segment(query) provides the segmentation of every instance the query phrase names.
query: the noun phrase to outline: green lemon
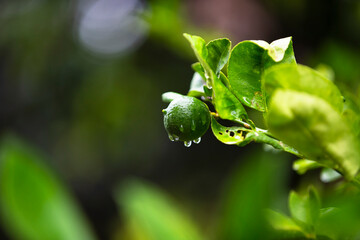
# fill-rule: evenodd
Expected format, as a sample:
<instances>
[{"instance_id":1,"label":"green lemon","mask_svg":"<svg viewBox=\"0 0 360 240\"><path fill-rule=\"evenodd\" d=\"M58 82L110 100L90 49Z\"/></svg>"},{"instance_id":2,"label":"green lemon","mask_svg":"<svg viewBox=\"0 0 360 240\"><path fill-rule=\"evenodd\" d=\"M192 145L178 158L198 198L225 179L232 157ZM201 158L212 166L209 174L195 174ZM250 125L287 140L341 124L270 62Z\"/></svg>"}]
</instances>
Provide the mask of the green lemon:
<instances>
[{"instance_id":1,"label":"green lemon","mask_svg":"<svg viewBox=\"0 0 360 240\"><path fill-rule=\"evenodd\" d=\"M167 108L163 110L164 116L164 125L166 130L169 135L170 140L174 141L184 141L185 145L192 142L193 140L196 144L200 141L200 137L205 134L205 133L209 127L211 119L209 110L206 104L199 100L193 97L186 96L182 96L177 98L172 101Z\"/></svg>"}]
</instances>

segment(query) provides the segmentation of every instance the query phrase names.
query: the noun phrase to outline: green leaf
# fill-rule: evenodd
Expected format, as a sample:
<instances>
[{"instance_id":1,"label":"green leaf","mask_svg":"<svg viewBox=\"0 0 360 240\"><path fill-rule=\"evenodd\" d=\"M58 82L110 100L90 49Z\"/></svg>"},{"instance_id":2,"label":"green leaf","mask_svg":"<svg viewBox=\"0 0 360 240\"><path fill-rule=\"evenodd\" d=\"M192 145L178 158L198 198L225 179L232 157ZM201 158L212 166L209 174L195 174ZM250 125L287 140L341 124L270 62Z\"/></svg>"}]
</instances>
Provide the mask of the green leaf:
<instances>
[{"instance_id":1,"label":"green leaf","mask_svg":"<svg viewBox=\"0 0 360 240\"><path fill-rule=\"evenodd\" d=\"M347 215L343 214L339 208L331 207L327 207L329 208L321 208L320 210L320 214L318 223L316 227L316 231L317 235L321 235L330 237L330 238L335 240L348 239L353 239L348 237L351 235L350 231L345 231L349 229L347 229L343 227L345 225L350 226L354 224L349 224L349 221L353 221L355 219L348 218L351 216L345 216ZM356 228L358 227L357 225Z\"/></svg>"},{"instance_id":2,"label":"green leaf","mask_svg":"<svg viewBox=\"0 0 360 240\"><path fill-rule=\"evenodd\" d=\"M315 169L321 167L322 167L322 165L315 161L310 160L306 159L298 159L300 160L296 160L293 164L293 170L297 172L297 173L301 175L306 173L309 170Z\"/></svg>"},{"instance_id":3,"label":"green leaf","mask_svg":"<svg viewBox=\"0 0 360 240\"><path fill-rule=\"evenodd\" d=\"M200 74L201 78L205 81L205 79L206 79L204 70L200 63L201 62L197 62L193 64L191 65L193 66L191 66L193 70L199 74Z\"/></svg>"},{"instance_id":4,"label":"green leaf","mask_svg":"<svg viewBox=\"0 0 360 240\"><path fill-rule=\"evenodd\" d=\"M343 98L339 90L333 82L327 79L320 73L308 67L301 65L286 64L282 64L273 67L267 70L264 75L264 83L267 96L271 96L273 92L279 89L285 89L293 90L310 94L321 98L330 104L336 111L340 113L343 109Z\"/></svg>"},{"instance_id":5,"label":"green leaf","mask_svg":"<svg viewBox=\"0 0 360 240\"><path fill-rule=\"evenodd\" d=\"M301 224L306 224L304 225L309 234L313 231L320 214L320 202L318 194L314 188L310 187L307 194L303 196L298 195L296 192L292 191L289 196L289 208L292 216L294 220Z\"/></svg>"},{"instance_id":6,"label":"green leaf","mask_svg":"<svg viewBox=\"0 0 360 240\"><path fill-rule=\"evenodd\" d=\"M215 77L213 84L213 101L216 110L221 118L228 120L241 122L242 118L246 118L247 114L244 108L241 103L229 89L225 86L223 82L227 82L226 77L222 72L219 78Z\"/></svg>"},{"instance_id":7,"label":"green leaf","mask_svg":"<svg viewBox=\"0 0 360 240\"><path fill-rule=\"evenodd\" d=\"M360 139L360 109L354 98L356 98L355 97L347 93L345 95L345 99L344 106L342 111L342 115L345 120L347 122L358 139Z\"/></svg>"},{"instance_id":8,"label":"green leaf","mask_svg":"<svg viewBox=\"0 0 360 240\"><path fill-rule=\"evenodd\" d=\"M328 79L333 82L335 81L335 75L334 71L330 66L323 64L319 64L315 69L327 79Z\"/></svg>"},{"instance_id":9,"label":"green leaf","mask_svg":"<svg viewBox=\"0 0 360 240\"><path fill-rule=\"evenodd\" d=\"M309 159L316 161L328 167L336 169L340 172L348 179L353 179L359 168L360 156L359 149L360 151L359 143L349 127L345 124L340 115L333 107L324 100L322 98L304 93L291 90L277 90L273 95L270 103L269 112L267 116L267 121L270 131L273 135L287 144L295 148Z\"/></svg>"},{"instance_id":10,"label":"green leaf","mask_svg":"<svg viewBox=\"0 0 360 240\"><path fill-rule=\"evenodd\" d=\"M280 39L270 44L263 41L244 41L235 46L231 52L228 68L228 78L235 95L247 106L260 111L266 111L265 95L262 88L262 75L267 68L280 63L295 63L295 60L293 52L291 37Z\"/></svg>"},{"instance_id":11,"label":"green leaf","mask_svg":"<svg viewBox=\"0 0 360 240\"><path fill-rule=\"evenodd\" d=\"M250 130L246 128L234 126L236 127L225 127L218 123L212 115L211 124L211 126L213 133L217 139L223 143L230 145L239 144L244 141L244 132L248 131Z\"/></svg>"},{"instance_id":12,"label":"green leaf","mask_svg":"<svg viewBox=\"0 0 360 240\"><path fill-rule=\"evenodd\" d=\"M300 156L300 154L296 150L289 146L273 138L268 136L263 132L259 131L259 129L254 130L242 127L237 126L227 127L223 126L217 122L213 116L212 117L211 122L211 126L213 133L217 139L223 143L230 145L237 145L242 147L252 142L262 143L270 145L274 148Z\"/></svg>"},{"instance_id":13,"label":"green leaf","mask_svg":"<svg viewBox=\"0 0 360 240\"><path fill-rule=\"evenodd\" d=\"M304 238L305 236L302 229L297 223L287 216L286 216L281 213L268 209L267 209L265 213L266 218L271 227L275 232L278 238L283 239Z\"/></svg>"},{"instance_id":14,"label":"green leaf","mask_svg":"<svg viewBox=\"0 0 360 240\"><path fill-rule=\"evenodd\" d=\"M244 164L239 165L234 171L225 187L224 200L221 204L223 214L220 216L220 236L213 239L224 239L228 240L245 239L271 239L266 228L266 220L264 214L264 209L268 208L272 201L282 187L283 181L273 175L281 176L284 172L284 164L283 160L284 155L266 153L261 150L261 145L259 148L251 154L247 156L248 161Z\"/></svg>"},{"instance_id":15,"label":"green leaf","mask_svg":"<svg viewBox=\"0 0 360 240\"><path fill-rule=\"evenodd\" d=\"M198 36L191 35L184 33L184 37L188 40L198 60L203 68L205 72L205 80L208 86L211 86L211 78L212 80L215 74L211 67L210 66L207 61L208 54L208 50L206 46L205 40Z\"/></svg>"},{"instance_id":16,"label":"green leaf","mask_svg":"<svg viewBox=\"0 0 360 240\"><path fill-rule=\"evenodd\" d=\"M159 240L181 240L185 239L198 240L204 239L200 235L197 229L180 208L166 194L156 187L144 182L137 180L133 180L125 183L121 188L116 191L115 196L116 200L125 216L126 224L131 224L132 226L130 236L136 236L141 234L142 238L136 238L134 239Z\"/></svg>"},{"instance_id":17,"label":"green leaf","mask_svg":"<svg viewBox=\"0 0 360 240\"><path fill-rule=\"evenodd\" d=\"M210 41L206 46L208 51L207 61L209 65L216 75L217 76L219 76L221 69L225 66L228 61L230 53L231 45L231 41L230 43L229 39L224 38L220 38L222 39L218 39Z\"/></svg>"},{"instance_id":18,"label":"green leaf","mask_svg":"<svg viewBox=\"0 0 360 240\"><path fill-rule=\"evenodd\" d=\"M78 206L60 181L44 163L43 159L39 154L22 142L15 138L7 136L2 142L0 148L0 214L5 228L13 239L27 239L31 240L48 239L60 240L77 239L95 239L93 233Z\"/></svg>"},{"instance_id":19,"label":"green leaf","mask_svg":"<svg viewBox=\"0 0 360 240\"><path fill-rule=\"evenodd\" d=\"M199 73L195 72L194 74L191 82L189 91L187 95L189 96L196 97L204 96L205 94L204 90L205 82L204 80Z\"/></svg>"},{"instance_id":20,"label":"green leaf","mask_svg":"<svg viewBox=\"0 0 360 240\"><path fill-rule=\"evenodd\" d=\"M166 103L169 103L175 99L181 97L182 97L184 96L178 93L172 92L165 92L167 93L163 93L162 96L162 101Z\"/></svg>"}]
</instances>

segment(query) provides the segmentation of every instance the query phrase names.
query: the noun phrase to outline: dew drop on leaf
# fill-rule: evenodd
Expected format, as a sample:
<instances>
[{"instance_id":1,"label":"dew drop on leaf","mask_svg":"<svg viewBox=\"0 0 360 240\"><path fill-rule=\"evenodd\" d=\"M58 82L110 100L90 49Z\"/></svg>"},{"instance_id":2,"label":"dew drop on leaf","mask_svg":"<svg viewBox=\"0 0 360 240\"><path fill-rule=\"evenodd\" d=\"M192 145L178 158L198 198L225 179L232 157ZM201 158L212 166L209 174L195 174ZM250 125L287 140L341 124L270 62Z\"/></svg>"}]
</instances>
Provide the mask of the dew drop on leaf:
<instances>
[{"instance_id":1,"label":"dew drop on leaf","mask_svg":"<svg viewBox=\"0 0 360 240\"><path fill-rule=\"evenodd\" d=\"M186 147L190 147L192 143L192 141L184 141L184 146Z\"/></svg>"},{"instance_id":2,"label":"dew drop on leaf","mask_svg":"<svg viewBox=\"0 0 360 240\"><path fill-rule=\"evenodd\" d=\"M196 144L199 144L201 141L201 137L198 138L192 141Z\"/></svg>"},{"instance_id":3,"label":"dew drop on leaf","mask_svg":"<svg viewBox=\"0 0 360 240\"><path fill-rule=\"evenodd\" d=\"M179 128L180 132L184 132L184 126L182 125L181 124Z\"/></svg>"},{"instance_id":4,"label":"dew drop on leaf","mask_svg":"<svg viewBox=\"0 0 360 240\"><path fill-rule=\"evenodd\" d=\"M247 104L251 104L251 102L248 98L244 97L241 99L245 100L243 101L247 103Z\"/></svg>"}]
</instances>

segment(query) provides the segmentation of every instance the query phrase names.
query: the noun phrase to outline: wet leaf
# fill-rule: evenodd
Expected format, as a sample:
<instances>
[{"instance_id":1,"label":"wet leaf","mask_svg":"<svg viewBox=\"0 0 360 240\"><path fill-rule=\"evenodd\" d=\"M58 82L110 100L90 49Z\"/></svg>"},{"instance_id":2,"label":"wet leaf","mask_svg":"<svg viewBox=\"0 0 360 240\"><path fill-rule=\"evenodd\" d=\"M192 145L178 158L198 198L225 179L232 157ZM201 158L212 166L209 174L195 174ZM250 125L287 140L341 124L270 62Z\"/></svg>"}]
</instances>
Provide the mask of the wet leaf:
<instances>
[{"instance_id":1,"label":"wet leaf","mask_svg":"<svg viewBox=\"0 0 360 240\"><path fill-rule=\"evenodd\" d=\"M218 39L211 41L206 45L205 40L198 36L190 35L185 33L184 36L189 42L200 64L204 71L204 75L203 78L206 82L208 86L212 86L214 79L219 76L221 69L224 67L228 60L231 46L231 42L226 38ZM201 75L201 68L197 65L193 65L194 70Z\"/></svg>"},{"instance_id":2,"label":"wet leaf","mask_svg":"<svg viewBox=\"0 0 360 240\"><path fill-rule=\"evenodd\" d=\"M230 43L229 39L224 38L220 38L222 39L218 39L210 41L206 46L208 50L208 52L207 61L210 66L216 75L219 76L221 69L225 66L228 61L230 53L231 45L231 41Z\"/></svg>"},{"instance_id":3,"label":"wet leaf","mask_svg":"<svg viewBox=\"0 0 360 240\"><path fill-rule=\"evenodd\" d=\"M291 37L280 39L270 44L263 41L244 41L235 46L231 52L228 68L228 78L235 95L247 106L260 111L266 111L266 106L265 95L262 88L262 75L267 68L280 63L295 63L295 59L293 51Z\"/></svg>"},{"instance_id":4,"label":"wet leaf","mask_svg":"<svg viewBox=\"0 0 360 240\"><path fill-rule=\"evenodd\" d=\"M250 130L242 127L227 127L223 126L216 121L214 117L212 117L211 122L211 126L213 133L217 139L223 143L231 145L238 144L244 141L245 132Z\"/></svg>"},{"instance_id":5,"label":"wet leaf","mask_svg":"<svg viewBox=\"0 0 360 240\"><path fill-rule=\"evenodd\" d=\"M235 121L240 121L245 118L246 118L247 114L244 108L241 103L229 89L225 86L223 82L227 82L226 77L222 72L220 76L221 80L215 76L213 87L213 101L216 110L221 118L223 119Z\"/></svg>"},{"instance_id":6,"label":"wet leaf","mask_svg":"<svg viewBox=\"0 0 360 240\"><path fill-rule=\"evenodd\" d=\"M207 61L208 55L208 50L206 46L205 40L198 36L192 35L191 35L184 33L184 37L188 40L198 60L203 68L205 72L205 82L206 80L208 86L211 86L211 80L214 77L215 73L210 66Z\"/></svg>"}]
</instances>

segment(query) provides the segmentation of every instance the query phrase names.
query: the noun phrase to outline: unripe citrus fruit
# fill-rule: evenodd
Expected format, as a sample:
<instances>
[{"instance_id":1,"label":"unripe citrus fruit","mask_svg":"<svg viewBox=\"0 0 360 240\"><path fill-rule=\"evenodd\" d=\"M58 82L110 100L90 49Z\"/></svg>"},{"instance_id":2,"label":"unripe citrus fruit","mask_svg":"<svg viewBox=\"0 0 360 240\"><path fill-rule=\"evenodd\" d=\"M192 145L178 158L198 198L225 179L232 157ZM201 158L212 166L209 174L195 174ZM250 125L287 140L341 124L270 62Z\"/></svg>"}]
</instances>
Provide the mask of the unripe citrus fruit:
<instances>
[{"instance_id":1,"label":"unripe citrus fruit","mask_svg":"<svg viewBox=\"0 0 360 240\"><path fill-rule=\"evenodd\" d=\"M164 116L164 124L165 128L168 133L171 140L188 142L191 141L197 141L206 132L209 127L211 118L209 110L206 104L199 100L193 97L186 96L182 96L173 100L166 109L163 110Z\"/></svg>"}]
</instances>

